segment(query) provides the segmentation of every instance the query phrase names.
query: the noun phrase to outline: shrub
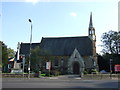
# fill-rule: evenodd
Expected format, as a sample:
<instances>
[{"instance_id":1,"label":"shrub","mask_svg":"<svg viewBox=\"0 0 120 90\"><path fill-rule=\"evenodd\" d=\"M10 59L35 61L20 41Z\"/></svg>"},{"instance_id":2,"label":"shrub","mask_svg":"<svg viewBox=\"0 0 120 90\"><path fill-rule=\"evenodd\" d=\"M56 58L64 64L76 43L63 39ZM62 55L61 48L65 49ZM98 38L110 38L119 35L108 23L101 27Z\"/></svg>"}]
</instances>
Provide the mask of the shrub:
<instances>
[{"instance_id":1,"label":"shrub","mask_svg":"<svg viewBox=\"0 0 120 90\"><path fill-rule=\"evenodd\" d=\"M96 69L92 69L91 72L91 73L98 74L98 71Z\"/></svg>"},{"instance_id":2,"label":"shrub","mask_svg":"<svg viewBox=\"0 0 120 90\"><path fill-rule=\"evenodd\" d=\"M61 74L61 72L57 70L52 70L51 73L52 75L57 76Z\"/></svg>"},{"instance_id":3,"label":"shrub","mask_svg":"<svg viewBox=\"0 0 120 90\"><path fill-rule=\"evenodd\" d=\"M44 76L49 76L50 74L49 70L44 70L40 73L44 73L46 75Z\"/></svg>"},{"instance_id":4,"label":"shrub","mask_svg":"<svg viewBox=\"0 0 120 90\"><path fill-rule=\"evenodd\" d=\"M85 74L88 74L88 72L86 71L82 72Z\"/></svg>"},{"instance_id":5,"label":"shrub","mask_svg":"<svg viewBox=\"0 0 120 90\"><path fill-rule=\"evenodd\" d=\"M46 76L46 74L41 74L41 76Z\"/></svg>"}]
</instances>

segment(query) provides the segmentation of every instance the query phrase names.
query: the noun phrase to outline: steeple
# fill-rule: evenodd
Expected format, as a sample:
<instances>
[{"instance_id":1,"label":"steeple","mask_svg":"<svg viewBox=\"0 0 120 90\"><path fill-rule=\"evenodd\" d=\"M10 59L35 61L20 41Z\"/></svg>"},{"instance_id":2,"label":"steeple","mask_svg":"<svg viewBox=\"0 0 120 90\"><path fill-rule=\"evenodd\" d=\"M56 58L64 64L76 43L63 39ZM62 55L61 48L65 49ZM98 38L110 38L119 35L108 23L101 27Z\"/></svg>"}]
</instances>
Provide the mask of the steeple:
<instances>
[{"instance_id":1,"label":"steeple","mask_svg":"<svg viewBox=\"0 0 120 90\"><path fill-rule=\"evenodd\" d=\"M93 26L92 15L92 11L90 14L90 19L88 31L88 36L91 38L92 42L92 47L93 45L92 49L93 53L93 58L95 65L94 65L97 70L98 68L97 61L96 48L96 39L95 28Z\"/></svg>"},{"instance_id":2,"label":"steeple","mask_svg":"<svg viewBox=\"0 0 120 90\"><path fill-rule=\"evenodd\" d=\"M92 13L91 11L90 17L89 28L92 27L93 27L92 18Z\"/></svg>"},{"instance_id":3,"label":"steeple","mask_svg":"<svg viewBox=\"0 0 120 90\"><path fill-rule=\"evenodd\" d=\"M96 40L95 29L93 26L92 17L92 13L91 11L90 18L90 19L88 31L88 36L89 36L94 40Z\"/></svg>"}]
</instances>

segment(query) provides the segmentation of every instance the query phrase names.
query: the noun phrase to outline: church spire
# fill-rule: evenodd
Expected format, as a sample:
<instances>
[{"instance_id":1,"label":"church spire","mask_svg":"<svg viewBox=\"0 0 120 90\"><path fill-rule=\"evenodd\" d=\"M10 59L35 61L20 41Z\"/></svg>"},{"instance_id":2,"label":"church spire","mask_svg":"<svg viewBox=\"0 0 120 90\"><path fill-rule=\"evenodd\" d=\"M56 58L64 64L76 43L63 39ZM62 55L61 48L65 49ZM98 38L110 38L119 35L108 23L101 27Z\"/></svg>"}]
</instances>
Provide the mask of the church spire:
<instances>
[{"instance_id":1,"label":"church spire","mask_svg":"<svg viewBox=\"0 0 120 90\"><path fill-rule=\"evenodd\" d=\"M93 27L92 17L92 13L91 11L90 17L89 28L92 27Z\"/></svg>"},{"instance_id":2,"label":"church spire","mask_svg":"<svg viewBox=\"0 0 120 90\"><path fill-rule=\"evenodd\" d=\"M89 36L94 40L96 40L95 29L93 26L92 17L92 13L91 11L90 18L90 19L88 31L88 36Z\"/></svg>"}]
</instances>

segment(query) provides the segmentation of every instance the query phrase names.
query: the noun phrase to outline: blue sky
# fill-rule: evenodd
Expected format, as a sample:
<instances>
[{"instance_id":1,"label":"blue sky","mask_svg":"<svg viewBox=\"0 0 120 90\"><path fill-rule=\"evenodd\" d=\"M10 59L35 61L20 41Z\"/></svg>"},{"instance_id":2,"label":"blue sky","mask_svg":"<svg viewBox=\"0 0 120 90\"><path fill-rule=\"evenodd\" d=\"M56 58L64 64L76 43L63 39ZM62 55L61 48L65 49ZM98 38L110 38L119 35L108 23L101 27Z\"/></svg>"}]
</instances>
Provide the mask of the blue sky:
<instances>
[{"instance_id":1,"label":"blue sky","mask_svg":"<svg viewBox=\"0 0 120 90\"><path fill-rule=\"evenodd\" d=\"M33 0L37 2L34 2L31 0L26 0L22 2L17 2L13 1L9 2L8 1L2 2L0 2L0 6L3 7L0 10L0 17L2 25L0 36L0 41L2 41L9 47L15 50L17 49L17 43L20 42L29 43L30 41L30 22L28 22L29 17L32 21L33 25L33 36L32 41L33 43L41 41L41 37L59 37L78 36L87 36L88 34L89 21L90 17L90 12L92 12L93 16L93 26L94 26L96 30L97 42L97 50L98 54L101 50L101 47L99 46L101 43L100 41L102 33L112 30L117 31L118 29L118 0L106 0L108 1L102 0L95 0L86 0L84 1L82 0L78 2L61 2L63 1L54 2L55 0L53 2L50 0L45 1L47 2L35 0ZM0 26L1 28L1 23Z\"/></svg>"}]
</instances>

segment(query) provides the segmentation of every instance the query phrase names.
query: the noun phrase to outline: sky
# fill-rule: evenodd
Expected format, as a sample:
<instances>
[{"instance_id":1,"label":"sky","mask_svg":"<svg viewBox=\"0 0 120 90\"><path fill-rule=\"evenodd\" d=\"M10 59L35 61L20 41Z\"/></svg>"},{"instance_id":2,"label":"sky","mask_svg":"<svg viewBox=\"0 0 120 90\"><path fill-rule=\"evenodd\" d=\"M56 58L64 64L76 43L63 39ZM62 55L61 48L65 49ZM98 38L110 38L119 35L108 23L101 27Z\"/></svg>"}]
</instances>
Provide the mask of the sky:
<instances>
[{"instance_id":1,"label":"sky","mask_svg":"<svg viewBox=\"0 0 120 90\"><path fill-rule=\"evenodd\" d=\"M32 36L32 43L38 43L40 42L42 37L61 37L80 36L86 36L88 35L88 31L90 16L90 14L92 11L93 25L96 31L97 40L96 44L97 48L97 53L99 53L103 49L99 46L102 44L101 41L101 36L104 32L108 32L110 30L118 31L118 2L119 0L73 0L46 0L21 0L23 1L17 0L3 0L0 4L0 41L2 41L9 47L15 50L16 52L18 42L29 43L30 41L30 29L31 23L27 20L30 19L32 20L33 29Z\"/></svg>"}]
</instances>

